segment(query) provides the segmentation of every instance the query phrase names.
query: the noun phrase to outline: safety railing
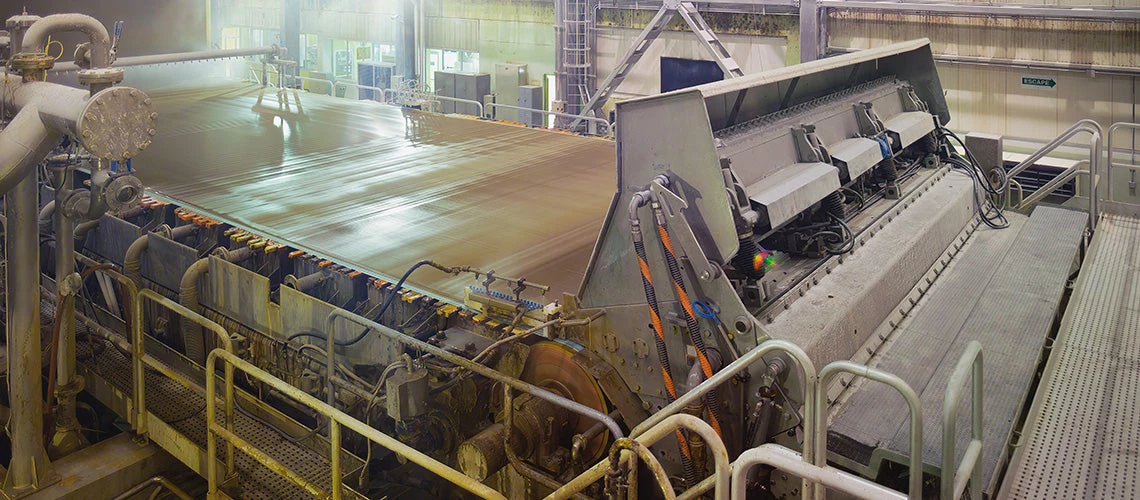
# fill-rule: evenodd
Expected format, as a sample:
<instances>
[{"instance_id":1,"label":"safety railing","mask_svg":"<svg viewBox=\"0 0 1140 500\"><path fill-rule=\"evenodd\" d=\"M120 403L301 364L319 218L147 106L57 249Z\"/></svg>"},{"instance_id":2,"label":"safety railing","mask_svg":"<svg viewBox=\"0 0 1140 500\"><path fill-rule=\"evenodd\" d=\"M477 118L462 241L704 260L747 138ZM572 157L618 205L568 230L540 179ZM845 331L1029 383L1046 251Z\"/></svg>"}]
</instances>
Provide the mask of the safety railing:
<instances>
[{"instance_id":1,"label":"safety railing","mask_svg":"<svg viewBox=\"0 0 1140 500\"><path fill-rule=\"evenodd\" d=\"M816 456L821 458L818 466L824 467L827 450L827 388L832 378L842 373L847 373L885 384L899 392L903 397L908 405L910 420L910 446L908 496L912 499L922 499L922 450L923 428L922 408L917 393L904 381L895 375L849 361L835 361L824 367L819 374L819 389L816 393L816 416L817 420L816 429L817 435L815 439Z\"/></svg>"},{"instance_id":2,"label":"safety railing","mask_svg":"<svg viewBox=\"0 0 1140 500\"><path fill-rule=\"evenodd\" d=\"M327 85L329 89L329 96L335 96L336 85L334 81L329 80L307 77L287 74L283 76L287 80L293 80L301 82L306 82L319 83L323 85Z\"/></svg>"},{"instance_id":3,"label":"safety railing","mask_svg":"<svg viewBox=\"0 0 1140 500\"><path fill-rule=\"evenodd\" d=\"M815 482L821 491L825 487L860 498L888 499L901 500L907 497L898 492L857 476L852 475L831 467L811 464L794 451L773 443L769 443L748 450L741 454L732 467L732 480L733 498L743 500L746 496L746 489L749 471L755 466L766 465Z\"/></svg>"},{"instance_id":4,"label":"safety railing","mask_svg":"<svg viewBox=\"0 0 1140 500\"><path fill-rule=\"evenodd\" d=\"M1135 131L1140 129L1140 123L1118 122L1111 125L1107 131L1106 136L1107 159L1106 160L1107 167L1105 171L1105 181L1106 187L1105 200L1109 202L1113 202L1112 189L1112 169L1117 166L1131 170L1133 175L1135 175L1136 170L1140 170L1140 166L1129 164L1122 164L1118 165L1114 163L1113 137L1116 132L1122 129Z\"/></svg>"},{"instance_id":5,"label":"safety railing","mask_svg":"<svg viewBox=\"0 0 1140 500\"><path fill-rule=\"evenodd\" d=\"M216 453L216 439L220 437L230 445L235 445L274 472L315 496L337 500L345 496L341 463L343 427L348 429L477 496L488 499L506 499L502 494L454 469L321 401L233 354L223 349L216 349L208 356L207 366L214 366L218 362L224 363L228 372L237 370L307 407L327 419L330 445L330 489L326 491L236 435L230 426L220 426L216 421L216 377L207 377L206 393L207 407L207 448L210 453ZM219 481L216 461L210 460L208 467L209 498L219 498ZM225 403L229 406L233 404L232 379L227 379Z\"/></svg>"},{"instance_id":6,"label":"safety railing","mask_svg":"<svg viewBox=\"0 0 1140 500\"><path fill-rule=\"evenodd\" d=\"M815 454L815 442L817 375L813 364L805 352L798 346L786 341L773 339L764 342L717 372L700 384L679 397L672 403L653 414L630 432L632 438L639 439L650 430L667 419L682 412L686 406L694 404L708 393L763 359L764 356L779 352L788 354L798 366L801 372L801 381L803 385L804 411L804 459L813 464L816 459L826 459ZM608 466L603 463L599 463L559 489L548 499L564 499L571 493L579 491L603 477ZM715 477L709 477L682 494L677 498L693 498L708 491L715 486ZM810 498L814 486L805 478L801 490Z\"/></svg>"},{"instance_id":7,"label":"safety railing","mask_svg":"<svg viewBox=\"0 0 1140 500\"><path fill-rule=\"evenodd\" d=\"M137 292L132 302L132 327L134 408L136 412L136 433L145 438L147 431L147 412L145 398L145 367L149 366L163 375L196 392L201 390L197 385L181 373L146 353L144 329L144 305L150 300L216 334L222 350L232 354L233 350L232 342L228 333L223 327L199 314L149 289L144 289ZM224 372L226 403L224 407L226 426L228 430L232 431L234 420L233 385L233 368L227 364ZM225 459L227 475L232 474L234 470L234 450L232 444L227 444ZM207 387L214 382L213 365L208 363L205 370ZM212 471L216 461L216 450L209 448L207 458ZM215 417L212 408L207 416L210 420Z\"/></svg>"},{"instance_id":8,"label":"safety railing","mask_svg":"<svg viewBox=\"0 0 1140 500\"><path fill-rule=\"evenodd\" d=\"M983 360L981 344L975 340L968 344L949 380L944 400L942 423L941 499L946 500L956 500L962 497L968 483L970 487L970 498L981 499L983 432ZM962 462L958 468L954 469L958 409L962 388L967 377L971 377L972 412L971 419L971 440L965 452Z\"/></svg>"},{"instance_id":9,"label":"safety railing","mask_svg":"<svg viewBox=\"0 0 1140 500\"><path fill-rule=\"evenodd\" d=\"M1090 180L1089 187L1089 228L1094 230L1099 213L1098 200L1099 193L1098 186L1098 178L1100 174L1103 130L1099 124L1092 120L1086 119L1077 122L1073 126L1031 155L1016 166L1006 172L1006 178L1012 179L1047 155L1063 145L1070 139L1081 133L1087 133L1091 136L1088 166ZM1052 181L1038 189L1028 197L1023 199L1020 205L1021 208L1027 207L1043 198L1068 181L1076 177L1080 169L1079 164L1068 168ZM1007 186L1006 199L1009 199L1011 186ZM1062 177L1067 180L1059 181Z\"/></svg>"},{"instance_id":10,"label":"safety railing","mask_svg":"<svg viewBox=\"0 0 1140 500\"><path fill-rule=\"evenodd\" d=\"M692 487L677 498L695 498L706 492L709 487L713 488L715 500L725 500L729 499L731 468L727 450L721 439L707 422L689 414L680 413L667 416L636 436L628 439L646 447L651 446L666 436L673 434L675 430L683 428L700 436L708 446L714 460L714 474L708 478L709 486L701 487L706 481ZM545 500L556 500L565 499L579 492L603 477L612 467L612 460L604 459L587 471L563 485L547 496ZM664 485L668 490L666 496L673 494L667 480Z\"/></svg>"},{"instance_id":11,"label":"safety railing","mask_svg":"<svg viewBox=\"0 0 1140 500\"><path fill-rule=\"evenodd\" d=\"M491 114L495 108L501 108L527 112L538 113L549 116L573 119L581 118L583 121L595 123L599 126L599 135L605 135L612 136L614 128L612 123L600 118L592 117L582 117L575 115L539 109L528 108L517 106L498 103L487 103L487 114L483 115L487 118L491 118Z\"/></svg>"}]
</instances>

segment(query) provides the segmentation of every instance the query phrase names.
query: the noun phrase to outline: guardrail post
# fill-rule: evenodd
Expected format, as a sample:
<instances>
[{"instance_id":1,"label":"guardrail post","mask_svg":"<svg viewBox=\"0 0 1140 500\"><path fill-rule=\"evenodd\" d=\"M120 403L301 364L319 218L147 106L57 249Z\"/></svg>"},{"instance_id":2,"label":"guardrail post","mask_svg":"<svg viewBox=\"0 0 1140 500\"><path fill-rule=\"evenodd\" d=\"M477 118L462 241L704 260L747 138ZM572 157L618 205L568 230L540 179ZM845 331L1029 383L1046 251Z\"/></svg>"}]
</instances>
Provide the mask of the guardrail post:
<instances>
[{"instance_id":1,"label":"guardrail post","mask_svg":"<svg viewBox=\"0 0 1140 500\"><path fill-rule=\"evenodd\" d=\"M981 499L983 426L983 360L981 344L975 340L968 344L949 380L944 400L942 425L943 423L941 474L941 499L946 500L957 500L963 494L968 478L972 497ZM972 411L971 427L972 438L963 458L962 464L955 470L954 466L958 409L963 383L971 373ZM964 474L965 470L970 470L969 477Z\"/></svg>"},{"instance_id":2,"label":"guardrail post","mask_svg":"<svg viewBox=\"0 0 1140 500\"><path fill-rule=\"evenodd\" d=\"M819 388L816 394L816 457L821 468L826 465L827 447L827 387L832 377L844 372L886 384L900 393L906 401L909 409L911 425L910 434L910 453L908 498L915 499L922 499L922 451L923 427L921 403L916 393L905 381L895 375L849 361L836 361L822 368L819 375Z\"/></svg>"},{"instance_id":3,"label":"guardrail post","mask_svg":"<svg viewBox=\"0 0 1140 500\"><path fill-rule=\"evenodd\" d=\"M145 346L143 306L148 299L171 311L192 321L217 335L219 343L226 352L233 353L232 341L227 331L216 323L150 289L143 289L137 293L132 307L134 314L132 343L139 363L146 362L149 358L145 353ZM233 366L226 363L224 372L225 388L225 414L227 430L232 432L234 423L233 378ZM138 409L141 429L146 429L146 418L145 391L142 386L146 376L137 364L135 376L139 378L134 387L138 390L136 405ZM226 464L227 474L234 474L234 444L227 441L226 452ZM207 363L204 369L209 394L212 379L216 376L214 367ZM215 417L212 409L207 414L208 422ZM212 396L207 395L207 406L214 404ZM212 461L217 455L210 455ZM208 445L213 443L209 440Z\"/></svg>"}]
</instances>

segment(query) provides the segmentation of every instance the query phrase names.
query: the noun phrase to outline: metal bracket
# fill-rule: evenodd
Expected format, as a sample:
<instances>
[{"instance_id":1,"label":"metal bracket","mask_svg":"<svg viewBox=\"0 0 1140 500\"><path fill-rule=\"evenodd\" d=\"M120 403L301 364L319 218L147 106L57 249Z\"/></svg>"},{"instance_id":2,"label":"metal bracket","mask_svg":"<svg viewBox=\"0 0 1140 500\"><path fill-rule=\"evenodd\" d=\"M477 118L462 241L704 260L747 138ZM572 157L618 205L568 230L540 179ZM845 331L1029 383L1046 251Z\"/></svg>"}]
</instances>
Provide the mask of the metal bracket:
<instances>
[{"instance_id":1,"label":"metal bracket","mask_svg":"<svg viewBox=\"0 0 1140 500\"><path fill-rule=\"evenodd\" d=\"M825 146L816 133L816 128L814 125L806 124L791 130L796 146L800 162L807 163L832 163L831 157Z\"/></svg>"},{"instance_id":2,"label":"metal bracket","mask_svg":"<svg viewBox=\"0 0 1140 500\"><path fill-rule=\"evenodd\" d=\"M886 128L875 112L871 103L856 103L853 107L860 130L863 135L869 137L873 137L882 133Z\"/></svg>"},{"instance_id":3,"label":"metal bracket","mask_svg":"<svg viewBox=\"0 0 1140 500\"><path fill-rule=\"evenodd\" d=\"M720 276L721 271L719 265L715 265L709 261L696 239L691 227L681 210L688 208L688 204L679 196L657 182L652 182L649 189L661 207L674 236L688 260L696 276L704 281L710 281Z\"/></svg>"}]
</instances>

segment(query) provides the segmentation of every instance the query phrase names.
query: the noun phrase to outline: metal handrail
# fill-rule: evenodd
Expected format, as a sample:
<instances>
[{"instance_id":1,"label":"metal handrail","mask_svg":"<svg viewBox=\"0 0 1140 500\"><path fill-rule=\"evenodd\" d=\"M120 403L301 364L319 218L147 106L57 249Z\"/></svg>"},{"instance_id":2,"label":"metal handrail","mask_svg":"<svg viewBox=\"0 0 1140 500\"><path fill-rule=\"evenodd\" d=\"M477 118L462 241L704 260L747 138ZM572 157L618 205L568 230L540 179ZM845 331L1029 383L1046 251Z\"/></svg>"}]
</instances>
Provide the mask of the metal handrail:
<instances>
[{"instance_id":1,"label":"metal handrail","mask_svg":"<svg viewBox=\"0 0 1140 500\"><path fill-rule=\"evenodd\" d=\"M900 493L875 483L828 466L820 466L809 463L794 451L771 442L743 452L733 465L732 480L734 499L745 499L748 471L756 465L767 465L818 483L822 491L824 486L834 490L861 498L901 500L907 498Z\"/></svg>"},{"instance_id":2,"label":"metal handrail","mask_svg":"<svg viewBox=\"0 0 1140 500\"><path fill-rule=\"evenodd\" d=\"M1089 229L1095 229L1099 208L1097 199L1099 195L1098 182L1102 152L1102 144L1103 130L1097 121L1085 119L1077 122L1067 130L1014 167L1006 172L1006 177L1010 179L1019 174L1049 153L1061 146L1068 140L1082 132L1090 134L1090 144L1089 167L1090 177L1089 200ZM1061 184L1057 184L1049 191L1045 191L1043 187L1034 192L1031 198L1041 192L1041 198ZM1062 175L1067 175L1080 167L1075 165L1065 171ZM1020 206L1029 206L1023 202ZM1006 186L1007 191L1011 188Z\"/></svg>"},{"instance_id":3,"label":"metal handrail","mask_svg":"<svg viewBox=\"0 0 1140 500\"><path fill-rule=\"evenodd\" d=\"M1040 201L1064 184L1074 179L1081 174L1088 174L1089 172L1080 170L1077 165L1066 170L1036 190L1029 196L1022 199L1018 204L1018 208L1023 209L1028 207Z\"/></svg>"},{"instance_id":4,"label":"metal handrail","mask_svg":"<svg viewBox=\"0 0 1140 500\"><path fill-rule=\"evenodd\" d=\"M216 349L208 355L207 366L212 366L218 361L224 362L228 371L236 369L309 408L328 419L329 424L331 491L325 492L290 469L234 434L231 430L216 424L216 377L208 377L206 389L207 412L207 448L214 450L216 437L220 437L229 443L238 445L243 451L264 464L273 471L316 496L332 498L338 500L343 497L341 466L342 442L342 427L353 431L415 464L482 498L500 500L505 498L502 494L483 484L382 432L325 403L233 354L222 349ZM208 467L209 498L219 497L216 461L210 460ZM232 379L226 381L226 404L232 404Z\"/></svg>"},{"instance_id":5,"label":"metal handrail","mask_svg":"<svg viewBox=\"0 0 1140 500\"><path fill-rule=\"evenodd\" d=\"M616 438L625 437L620 427L614 419L605 413L576 402L534 385L506 375L491 368L468 359L436 346L407 335L343 309L335 309L329 315L326 321L327 347L328 353L327 366L335 367L335 339L336 319L340 318L377 332L393 340L421 351L485 377L505 384L515 389L547 401L571 412L603 423ZM330 395L333 389L330 381L328 388Z\"/></svg>"},{"instance_id":6,"label":"metal handrail","mask_svg":"<svg viewBox=\"0 0 1140 500\"><path fill-rule=\"evenodd\" d=\"M694 496L702 494L710 487L714 487L714 496L716 500L727 500L731 489L730 484L731 466L726 448L720 438L708 423L692 415L683 413L671 415L667 417L632 439L648 447L653 445L665 436L670 435L677 429L684 428L701 436L708 446L713 456L715 465L711 483L702 491L696 491L706 483L703 481L682 494ZM564 500L605 476L609 468L609 460L604 458L602 460L549 495L545 500Z\"/></svg>"},{"instance_id":7,"label":"metal handrail","mask_svg":"<svg viewBox=\"0 0 1140 500\"><path fill-rule=\"evenodd\" d=\"M747 369L757 361L763 361L763 356L779 351L786 353L795 361L801 372L803 388L804 410L803 424L804 428L804 460L820 466L825 465L826 453L818 454L816 444L816 418L819 408L816 396L818 392L817 375L814 365L803 349L793 343L782 340L771 339L762 343L725 367L694 388L679 397L673 402L655 413L634 428L630 433L631 437L637 438L669 416L680 413L688 406L696 402L712 390ZM804 479L802 489L806 497L812 496L813 486L809 480ZM713 484L703 481L696 488L710 488Z\"/></svg>"},{"instance_id":8,"label":"metal handrail","mask_svg":"<svg viewBox=\"0 0 1140 500\"><path fill-rule=\"evenodd\" d=\"M1111 180L1112 176L1111 172L1114 164L1113 159L1114 154L1112 145L1114 133L1121 129L1140 130L1140 123L1118 122L1111 125L1106 133L1107 163L1107 167L1105 173L1105 182L1107 186L1107 192L1105 198L1106 201L1112 201L1112 185ZM1128 166L1131 168L1138 168L1134 166Z\"/></svg>"},{"instance_id":9,"label":"metal handrail","mask_svg":"<svg viewBox=\"0 0 1140 500\"><path fill-rule=\"evenodd\" d=\"M528 112L540 113L545 115L566 118L577 119L581 117L582 121L594 122L605 128L606 134L599 134L613 136L613 124L603 119L594 117L584 117L577 115L551 111L540 109L528 108L517 106L498 103L487 103L487 108L502 108ZM490 116L483 115L489 119Z\"/></svg>"},{"instance_id":10,"label":"metal handrail","mask_svg":"<svg viewBox=\"0 0 1140 500\"><path fill-rule=\"evenodd\" d=\"M193 384L187 378L146 353L143 329L145 301L150 300L193 322L214 333L219 337L219 346L232 355L233 347L229 333L220 325L150 289L141 289L134 297L132 304L132 335L134 375L135 409L138 413L136 417L136 433L144 437L147 432L147 413L145 399L145 379L144 364L153 368L184 386L193 388ZM224 410L227 430L232 431L234 420L233 391L233 368L227 365L224 374L226 386L225 390L226 402ZM227 443L225 464L228 475L234 472L234 451L232 443ZM212 471L217 454L210 441L207 452L207 459ZM205 368L207 388L215 378L212 364L206 363ZM215 417L211 410L208 419Z\"/></svg>"},{"instance_id":11,"label":"metal handrail","mask_svg":"<svg viewBox=\"0 0 1140 500\"><path fill-rule=\"evenodd\" d=\"M910 433L910 453L908 497L912 499L920 499L922 495L922 443L923 435L922 406L917 394L907 383L897 376L868 366L844 360L830 363L821 370L819 376L819 389L816 393L816 417L818 421L816 427L816 455L823 463L827 452L827 387L832 377L844 372L886 384L900 393L906 401L909 409L911 426ZM822 467L826 464L816 464Z\"/></svg>"},{"instance_id":12,"label":"metal handrail","mask_svg":"<svg viewBox=\"0 0 1140 500\"><path fill-rule=\"evenodd\" d=\"M961 498L969 482L971 499L982 499L981 483L982 479L983 427L983 363L982 346L977 340L969 342L949 380L944 399L942 423L943 428L941 474L941 498L945 500L956 500ZM964 381L971 376L972 407L971 424L972 438L966 450L962 462L956 470L954 469L958 408ZM969 475L964 473L970 471Z\"/></svg>"},{"instance_id":13,"label":"metal handrail","mask_svg":"<svg viewBox=\"0 0 1140 500\"><path fill-rule=\"evenodd\" d=\"M298 81L305 82L313 82L322 83L329 86L330 95L335 97L335 89L336 85L334 81L329 80L307 77L297 75L287 74L282 75L288 79L294 79Z\"/></svg>"}]
</instances>

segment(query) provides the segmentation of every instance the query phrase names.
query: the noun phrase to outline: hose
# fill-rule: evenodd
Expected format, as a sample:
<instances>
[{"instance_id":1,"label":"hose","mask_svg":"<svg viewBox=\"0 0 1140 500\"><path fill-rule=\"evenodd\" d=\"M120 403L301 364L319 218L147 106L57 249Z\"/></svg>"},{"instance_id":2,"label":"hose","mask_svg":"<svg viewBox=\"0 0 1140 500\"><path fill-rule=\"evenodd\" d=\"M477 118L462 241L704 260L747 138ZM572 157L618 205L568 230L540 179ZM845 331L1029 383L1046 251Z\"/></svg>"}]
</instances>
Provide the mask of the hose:
<instances>
[{"instance_id":1,"label":"hose","mask_svg":"<svg viewBox=\"0 0 1140 500\"><path fill-rule=\"evenodd\" d=\"M693 308L692 302L689 297L665 221L664 215L659 204L653 204L659 234L665 257L677 296L682 305L682 310L690 340L696 350L697 359L706 378L710 378L714 374ZM722 436L720 409L720 403L715 391L710 391L705 397L709 410L709 422L718 435Z\"/></svg>"},{"instance_id":2,"label":"hose","mask_svg":"<svg viewBox=\"0 0 1140 500\"><path fill-rule=\"evenodd\" d=\"M671 368L659 310L659 306L647 260L640 223L637 213L638 209L646 200L648 193L636 193L631 200L629 212L631 232L653 330L659 365L669 404L676 400L677 393L674 381L671 374ZM675 434L681 454L683 468L686 481L690 484L695 484L697 477L696 469L691 459L691 453L686 435L678 427Z\"/></svg>"},{"instance_id":3,"label":"hose","mask_svg":"<svg viewBox=\"0 0 1140 500\"><path fill-rule=\"evenodd\" d=\"M426 265L430 266L450 274L456 274L470 270L464 267L447 267L430 260L421 260L410 267L403 275L392 289L379 311L371 320L380 323L384 314L394 301L405 282L412 273L419 268ZM354 345L364 338L371 332L371 328L365 328L362 332L352 339L346 341L340 340L335 340L335 345L343 347ZM310 337L322 340L327 341L327 337L317 332L301 332L288 337L286 341L292 341L301 337Z\"/></svg>"}]
</instances>

